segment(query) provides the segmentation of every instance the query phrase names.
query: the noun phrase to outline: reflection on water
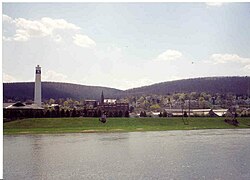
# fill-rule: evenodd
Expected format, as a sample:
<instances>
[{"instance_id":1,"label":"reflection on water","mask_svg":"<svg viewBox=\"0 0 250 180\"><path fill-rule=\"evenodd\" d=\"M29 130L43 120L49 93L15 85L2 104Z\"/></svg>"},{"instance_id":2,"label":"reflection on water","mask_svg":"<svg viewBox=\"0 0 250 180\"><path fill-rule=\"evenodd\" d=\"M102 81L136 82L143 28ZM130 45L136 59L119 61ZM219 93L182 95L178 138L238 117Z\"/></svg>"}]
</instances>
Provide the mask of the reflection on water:
<instances>
[{"instance_id":1,"label":"reflection on water","mask_svg":"<svg viewBox=\"0 0 250 180\"><path fill-rule=\"evenodd\" d=\"M245 129L241 130L206 130L184 131L144 132L123 133L75 134L45 135L18 135L20 136L8 135L4 135L4 178L12 180L19 179L115 179L250 179L250 174L249 170L250 166L250 130Z\"/></svg>"}]
</instances>

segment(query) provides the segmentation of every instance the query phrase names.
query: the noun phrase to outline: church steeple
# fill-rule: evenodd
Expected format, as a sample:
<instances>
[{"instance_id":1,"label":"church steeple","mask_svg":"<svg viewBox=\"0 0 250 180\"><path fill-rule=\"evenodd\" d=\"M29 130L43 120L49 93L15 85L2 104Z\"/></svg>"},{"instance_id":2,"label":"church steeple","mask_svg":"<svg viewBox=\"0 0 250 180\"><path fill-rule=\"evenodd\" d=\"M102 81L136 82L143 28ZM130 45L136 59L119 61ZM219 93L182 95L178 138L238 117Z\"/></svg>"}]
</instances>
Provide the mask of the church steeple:
<instances>
[{"instance_id":1,"label":"church steeple","mask_svg":"<svg viewBox=\"0 0 250 180\"><path fill-rule=\"evenodd\" d=\"M101 99L101 104L104 104L104 97L103 92L102 90Z\"/></svg>"}]
</instances>

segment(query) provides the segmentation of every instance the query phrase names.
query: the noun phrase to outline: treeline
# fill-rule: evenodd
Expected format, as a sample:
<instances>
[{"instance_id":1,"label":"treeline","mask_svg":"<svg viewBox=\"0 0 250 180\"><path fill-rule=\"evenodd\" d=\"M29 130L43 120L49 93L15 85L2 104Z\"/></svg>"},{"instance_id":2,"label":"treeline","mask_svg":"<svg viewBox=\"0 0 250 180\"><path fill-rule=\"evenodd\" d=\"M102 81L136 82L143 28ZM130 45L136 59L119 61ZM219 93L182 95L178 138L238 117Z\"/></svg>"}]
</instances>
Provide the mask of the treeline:
<instances>
[{"instance_id":1,"label":"treeline","mask_svg":"<svg viewBox=\"0 0 250 180\"><path fill-rule=\"evenodd\" d=\"M89 110L86 109L80 110L75 109L71 110L57 109L49 110L51 109L45 110L10 110L4 109L3 114L4 120L5 122L8 121L19 119L30 118L54 118L73 117L101 117L101 116L103 112L100 110L95 109L94 111L93 109ZM129 111L121 112L123 111L107 111L105 113L107 117L129 117Z\"/></svg>"}]
</instances>

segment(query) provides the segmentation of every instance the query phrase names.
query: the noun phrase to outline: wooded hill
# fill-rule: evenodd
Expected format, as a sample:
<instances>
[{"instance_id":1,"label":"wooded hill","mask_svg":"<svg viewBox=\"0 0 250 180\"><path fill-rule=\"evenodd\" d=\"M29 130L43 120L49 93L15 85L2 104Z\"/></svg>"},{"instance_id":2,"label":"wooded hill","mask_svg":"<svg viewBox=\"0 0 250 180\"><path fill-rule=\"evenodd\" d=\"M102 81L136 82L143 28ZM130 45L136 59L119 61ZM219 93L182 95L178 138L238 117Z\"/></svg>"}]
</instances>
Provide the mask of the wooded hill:
<instances>
[{"instance_id":1,"label":"wooded hill","mask_svg":"<svg viewBox=\"0 0 250 180\"><path fill-rule=\"evenodd\" d=\"M135 95L150 94L156 94L160 95L176 93L188 93L195 92L199 93L204 92L212 94L218 93L221 94L232 93L236 95L246 95L249 93L250 87L250 77L208 77L204 78L201 78L187 79L165 82L151 85L127 90L124 92L127 94Z\"/></svg>"},{"instance_id":2,"label":"wooded hill","mask_svg":"<svg viewBox=\"0 0 250 180\"><path fill-rule=\"evenodd\" d=\"M105 97L109 98L110 97L115 97L114 94L117 94L122 92L123 91L117 89L104 87L92 86L88 86L68 83L50 82L42 82L42 98L43 100L47 100L51 98L56 99L63 98L65 99L70 98L78 100L83 99L93 99L100 100L101 95L102 91L104 92L105 96ZM34 100L34 87L35 83L33 82L19 82L17 83L4 83L3 86L4 102L8 99L12 99L16 101Z\"/></svg>"},{"instance_id":3,"label":"wooded hill","mask_svg":"<svg viewBox=\"0 0 250 180\"><path fill-rule=\"evenodd\" d=\"M64 98L70 98L78 100L83 99L93 99L100 100L101 93L103 90L105 98L113 98L124 97L134 95L145 95L154 94L163 95L175 93L188 93L195 92L199 93L204 92L212 94L218 93L223 94L228 93L232 93L238 95L247 95L250 88L250 77L211 77L207 78L198 78L181 80L165 82L142 87L138 88L131 89L124 91L112 88L103 87L95 86L88 86L68 83L50 82L42 82L42 99L47 100L51 98L55 99ZM17 101L33 100L34 96L34 82L21 82L19 83L3 83L3 89L4 101L11 99Z\"/></svg>"}]
</instances>

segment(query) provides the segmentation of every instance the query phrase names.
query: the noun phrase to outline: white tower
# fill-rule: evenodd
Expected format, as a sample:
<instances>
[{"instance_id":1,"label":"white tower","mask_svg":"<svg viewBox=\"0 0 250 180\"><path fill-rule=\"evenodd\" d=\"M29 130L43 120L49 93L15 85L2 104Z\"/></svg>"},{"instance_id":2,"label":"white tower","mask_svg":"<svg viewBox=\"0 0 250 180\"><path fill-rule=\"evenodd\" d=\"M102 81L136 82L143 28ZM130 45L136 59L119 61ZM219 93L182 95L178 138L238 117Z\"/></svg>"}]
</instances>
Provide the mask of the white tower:
<instances>
[{"instance_id":1,"label":"white tower","mask_svg":"<svg viewBox=\"0 0 250 180\"><path fill-rule=\"evenodd\" d=\"M40 68L38 64L36 68L35 81L35 90L34 99L34 103L38 105L39 106L41 106L41 66Z\"/></svg>"}]
</instances>

